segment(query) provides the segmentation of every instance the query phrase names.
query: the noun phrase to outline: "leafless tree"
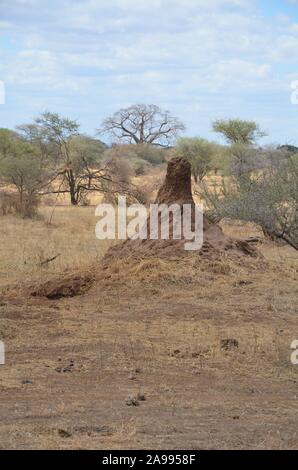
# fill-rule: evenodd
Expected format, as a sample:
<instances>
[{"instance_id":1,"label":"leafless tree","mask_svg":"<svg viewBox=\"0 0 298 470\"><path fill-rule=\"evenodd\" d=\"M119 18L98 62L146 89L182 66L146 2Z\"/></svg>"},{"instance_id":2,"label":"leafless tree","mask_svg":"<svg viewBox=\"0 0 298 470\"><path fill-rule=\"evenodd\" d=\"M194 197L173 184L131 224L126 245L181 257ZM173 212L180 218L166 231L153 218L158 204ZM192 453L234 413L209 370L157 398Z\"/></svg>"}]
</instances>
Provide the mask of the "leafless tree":
<instances>
[{"instance_id":1,"label":"leafless tree","mask_svg":"<svg viewBox=\"0 0 298 470\"><path fill-rule=\"evenodd\" d=\"M107 134L111 136L114 141L127 143L142 144L150 144L165 147L170 146L173 141L185 128L184 124L177 118L171 115L169 111L161 110L158 106L154 105L137 104L118 111L112 116L105 119L99 132L103 134Z\"/></svg>"}]
</instances>

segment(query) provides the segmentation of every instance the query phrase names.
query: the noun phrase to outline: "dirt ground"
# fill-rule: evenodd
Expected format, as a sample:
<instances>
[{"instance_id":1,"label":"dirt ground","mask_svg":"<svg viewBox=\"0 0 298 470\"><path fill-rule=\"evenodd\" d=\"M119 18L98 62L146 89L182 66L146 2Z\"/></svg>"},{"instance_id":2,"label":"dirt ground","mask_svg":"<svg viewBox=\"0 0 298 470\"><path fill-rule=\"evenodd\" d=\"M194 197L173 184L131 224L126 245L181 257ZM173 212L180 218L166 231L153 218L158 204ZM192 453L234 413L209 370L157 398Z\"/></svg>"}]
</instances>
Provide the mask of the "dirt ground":
<instances>
[{"instance_id":1,"label":"dirt ground","mask_svg":"<svg viewBox=\"0 0 298 470\"><path fill-rule=\"evenodd\" d=\"M6 364L0 367L0 449L212 449L298 449L298 367L290 363L291 342L298 337L297 295L298 261L294 250L266 243L259 247L266 260L248 259L238 264L224 257L212 262L191 255L185 259L153 259L130 263L117 263L105 270L101 270L99 257L93 259L97 278L90 290L80 296L55 300L30 296L31 286L58 273L60 277L70 270L68 264L61 275L61 266L53 272L33 270L25 263L20 272L4 263L6 251L2 245L2 270L0 304L0 338L6 344ZM227 227L234 235L238 227ZM72 255L64 253L69 264Z\"/></svg>"}]
</instances>

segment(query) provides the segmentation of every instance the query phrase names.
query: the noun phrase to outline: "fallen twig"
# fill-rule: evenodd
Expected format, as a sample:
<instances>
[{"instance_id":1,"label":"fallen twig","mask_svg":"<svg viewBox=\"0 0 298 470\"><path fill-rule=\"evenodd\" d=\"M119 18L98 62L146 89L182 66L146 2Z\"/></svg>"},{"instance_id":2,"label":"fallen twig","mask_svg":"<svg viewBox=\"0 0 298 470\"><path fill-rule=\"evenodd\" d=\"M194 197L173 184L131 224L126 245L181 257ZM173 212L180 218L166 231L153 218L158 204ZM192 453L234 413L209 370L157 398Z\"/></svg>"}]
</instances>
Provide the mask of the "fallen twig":
<instances>
[{"instance_id":1,"label":"fallen twig","mask_svg":"<svg viewBox=\"0 0 298 470\"><path fill-rule=\"evenodd\" d=\"M57 259L61 254L60 253L55 256L51 258L47 258L47 259L41 262L40 261L40 266L42 266L51 262Z\"/></svg>"},{"instance_id":2,"label":"fallen twig","mask_svg":"<svg viewBox=\"0 0 298 470\"><path fill-rule=\"evenodd\" d=\"M250 237L244 240L248 243L262 243L263 241L263 239L259 237Z\"/></svg>"}]
</instances>

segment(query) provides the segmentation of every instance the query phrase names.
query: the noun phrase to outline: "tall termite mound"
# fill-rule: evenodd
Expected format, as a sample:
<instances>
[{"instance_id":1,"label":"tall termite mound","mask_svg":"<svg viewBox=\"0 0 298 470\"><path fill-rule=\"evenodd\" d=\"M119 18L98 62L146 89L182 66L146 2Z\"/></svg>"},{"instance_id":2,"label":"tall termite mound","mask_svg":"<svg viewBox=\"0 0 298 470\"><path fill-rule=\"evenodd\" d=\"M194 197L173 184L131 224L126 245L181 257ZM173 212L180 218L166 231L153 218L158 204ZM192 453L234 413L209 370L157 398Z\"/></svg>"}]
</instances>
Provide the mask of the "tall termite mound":
<instances>
[{"instance_id":1,"label":"tall termite mound","mask_svg":"<svg viewBox=\"0 0 298 470\"><path fill-rule=\"evenodd\" d=\"M246 242L232 239L226 236L218 225L212 223L204 216L203 221L203 244L200 250L191 252L185 250L185 239L173 239L173 218L169 217L169 239L163 239L159 237L155 239L129 239L109 249L103 260L102 268L106 269L117 260L127 261L129 259L139 260L151 257L175 258L193 253L197 256L213 260L225 253L230 257L239 259L246 255L251 256L257 256L258 252ZM174 158L168 164L166 178L158 193L155 203L166 208L175 204L179 206L178 210L182 219L186 204L191 210L190 222L193 230L195 226L193 218L195 211L195 203L192 196L191 185L191 166L187 160L180 158ZM31 295L37 297L46 297L50 299L58 299L64 297L72 297L85 292L92 286L96 279L96 272L91 273L65 276L50 280L37 286L31 291ZM147 220L147 232L150 225L150 214ZM157 220L158 225L162 216L162 212Z\"/></svg>"},{"instance_id":2,"label":"tall termite mound","mask_svg":"<svg viewBox=\"0 0 298 470\"><path fill-rule=\"evenodd\" d=\"M187 204L194 204L191 187L191 166L189 162L182 158L174 158L169 161L165 180L158 192L155 203L160 204L164 203L170 205L175 203L180 205Z\"/></svg>"},{"instance_id":3,"label":"tall termite mound","mask_svg":"<svg viewBox=\"0 0 298 470\"><path fill-rule=\"evenodd\" d=\"M189 253L185 248L185 238L177 239L173 239L173 217L170 217L170 234L169 239L163 239L160 237L157 239L128 239L109 249L103 260L105 265L116 259L135 258L143 258L155 256L162 257L170 257L183 256ZM180 158L174 158L169 161L165 180L158 192L155 204L159 205L164 204L168 206L175 204L179 206L183 217L183 205L191 205L191 212L194 219L195 203L193 199L191 187L191 165L186 159ZM252 256L257 256L257 251L246 242L232 239L224 234L220 226L212 223L204 216L203 229L203 244L201 249L197 253L201 256L213 258L225 252L234 257L249 255ZM150 215L147 220L148 234L150 225ZM195 226L194 221L195 220L191 220L192 228Z\"/></svg>"}]
</instances>

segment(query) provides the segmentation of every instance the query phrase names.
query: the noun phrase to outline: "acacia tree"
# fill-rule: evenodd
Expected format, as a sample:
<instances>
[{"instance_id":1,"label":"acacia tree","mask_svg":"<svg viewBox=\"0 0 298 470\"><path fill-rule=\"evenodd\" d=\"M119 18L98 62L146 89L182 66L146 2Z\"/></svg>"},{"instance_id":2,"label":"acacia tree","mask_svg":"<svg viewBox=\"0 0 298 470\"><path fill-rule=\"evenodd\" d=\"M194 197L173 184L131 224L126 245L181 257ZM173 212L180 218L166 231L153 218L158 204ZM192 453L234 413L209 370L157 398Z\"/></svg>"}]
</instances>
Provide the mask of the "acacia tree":
<instances>
[{"instance_id":1,"label":"acacia tree","mask_svg":"<svg viewBox=\"0 0 298 470\"><path fill-rule=\"evenodd\" d=\"M99 132L103 134L108 134L111 138L117 142L140 144L148 144L166 147L170 146L174 140L185 127L183 123L177 118L171 115L169 111L165 111L154 105L136 104L124 109L121 109L103 121L101 128Z\"/></svg>"},{"instance_id":2,"label":"acacia tree","mask_svg":"<svg viewBox=\"0 0 298 470\"><path fill-rule=\"evenodd\" d=\"M15 211L24 216L31 216L35 215L38 199L39 192L47 185L50 175L47 169L43 164L38 148L31 144L25 141L15 133L11 133L10 137L6 142L2 139L3 133L0 134L0 182L5 185L13 186L16 190L16 195L7 195L13 204Z\"/></svg>"},{"instance_id":3,"label":"acacia tree","mask_svg":"<svg viewBox=\"0 0 298 470\"><path fill-rule=\"evenodd\" d=\"M121 181L115 177L115 170L103 160L103 153L107 147L101 141L79 133L80 126L77 122L63 117L56 113L45 112L35 120L34 124L25 125L18 127L25 139L37 148L42 157L44 167L51 170L51 176L48 181L48 186L39 194L58 194L65 193L70 195L71 205L77 205L84 200L87 193L91 191L96 191L105 193L110 192L114 194L123 193L131 195L137 199L139 193L130 183Z\"/></svg>"},{"instance_id":4,"label":"acacia tree","mask_svg":"<svg viewBox=\"0 0 298 470\"><path fill-rule=\"evenodd\" d=\"M228 120L218 120L213 123L213 130L223 136L226 141L230 144L228 151L230 158L230 171L233 173L237 173L239 178L246 182L250 169L250 167L255 165L257 155L260 156L256 145L259 139L267 135L256 122L252 121L237 119L230 119Z\"/></svg>"},{"instance_id":5,"label":"acacia tree","mask_svg":"<svg viewBox=\"0 0 298 470\"><path fill-rule=\"evenodd\" d=\"M264 131L261 130L259 126L256 122L252 121L237 119L231 119L227 120L218 120L213 123L213 128L214 132L220 133L225 139L229 144L252 145L256 143L258 139L267 135Z\"/></svg>"},{"instance_id":6,"label":"acacia tree","mask_svg":"<svg viewBox=\"0 0 298 470\"><path fill-rule=\"evenodd\" d=\"M10 155L13 151L13 150L15 143L19 141L20 137L17 132L5 128L1 128L0 131L0 159L2 159Z\"/></svg>"},{"instance_id":7,"label":"acacia tree","mask_svg":"<svg viewBox=\"0 0 298 470\"><path fill-rule=\"evenodd\" d=\"M209 187L203 183L200 194L207 202L207 215L213 220L217 222L224 218L238 219L255 223L261 227L264 233L274 239L282 240L298 250L298 160L297 155L282 153L280 149L263 151L257 151L250 155L250 165L246 167L244 174L242 166L240 172L235 170L229 182L223 181L221 186Z\"/></svg>"},{"instance_id":8,"label":"acacia tree","mask_svg":"<svg viewBox=\"0 0 298 470\"><path fill-rule=\"evenodd\" d=\"M52 169L53 177L49 183L59 179L59 187L55 186L55 188L49 186L46 193L69 193L71 204L76 205L82 200L87 191L96 190L100 189L100 180L105 174L104 170L99 168L102 155L106 147L100 140L83 135L79 133L80 126L76 121L63 117L56 113L45 112L38 117L33 124L20 126L19 129L27 140L38 148L43 160L45 166Z\"/></svg>"},{"instance_id":9,"label":"acacia tree","mask_svg":"<svg viewBox=\"0 0 298 470\"><path fill-rule=\"evenodd\" d=\"M56 113L45 112L38 117L35 122L43 143L47 144L48 146L52 146L54 151L53 156L55 162L63 166L59 170L59 174L63 175L63 177L68 187L68 188L72 205L77 205L78 201L76 195L76 184L75 177L72 165L70 146L71 138L79 134L79 125L76 121L65 118Z\"/></svg>"},{"instance_id":10,"label":"acacia tree","mask_svg":"<svg viewBox=\"0 0 298 470\"><path fill-rule=\"evenodd\" d=\"M40 125L35 122L28 124L24 124L17 127L18 135L33 146L35 147L39 154L39 156L44 165L48 168L52 167L54 174L57 161L57 157L57 152L56 145L53 141L49 139L49 135L47 130Z\"/></svg>"}]
</instances>

